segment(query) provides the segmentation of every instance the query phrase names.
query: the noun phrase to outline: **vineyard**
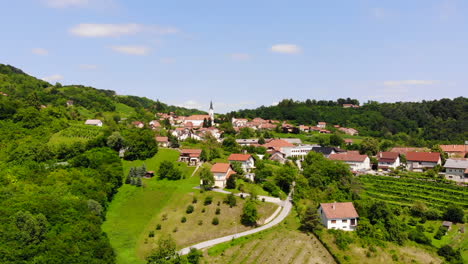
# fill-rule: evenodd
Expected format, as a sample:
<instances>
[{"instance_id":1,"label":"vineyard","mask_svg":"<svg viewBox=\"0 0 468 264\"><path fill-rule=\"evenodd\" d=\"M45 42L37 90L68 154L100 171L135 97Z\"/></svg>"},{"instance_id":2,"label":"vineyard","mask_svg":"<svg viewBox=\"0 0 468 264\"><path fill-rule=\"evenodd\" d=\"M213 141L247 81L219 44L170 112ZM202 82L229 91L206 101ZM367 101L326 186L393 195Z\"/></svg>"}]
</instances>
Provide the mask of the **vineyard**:
<instances>
[{"instance_id":1,"label":"vineyard","mask_svg":"<svg viewBox=\"0 0 468 264\"><path fill-rule=\"evenodd\" d=\"M78 124L75 124L55 134L50 138L49 143L54 145L63 144L72 144L76 142L84 143L91 139L95 138L101 134L102 130L100 127L90 126Z\"/></svg>"},{"instance_id":2,"label":"vineyard","mask_svg":"<svg viewBox=\"0 0 468 264\"><path fill-rule=\"evenodd\" d=\"M365 191L365 195L372 199L384 201L391 204L406 206L412 206L416 201L420 201L435 209L442 211L448 204L455 204L461 206L466 211L468 211L468 189L460 186L444 183L404 178L398 178L383 176L374 176L364 175L359 178L363 184Z\"/></svg>"}]
</instances>

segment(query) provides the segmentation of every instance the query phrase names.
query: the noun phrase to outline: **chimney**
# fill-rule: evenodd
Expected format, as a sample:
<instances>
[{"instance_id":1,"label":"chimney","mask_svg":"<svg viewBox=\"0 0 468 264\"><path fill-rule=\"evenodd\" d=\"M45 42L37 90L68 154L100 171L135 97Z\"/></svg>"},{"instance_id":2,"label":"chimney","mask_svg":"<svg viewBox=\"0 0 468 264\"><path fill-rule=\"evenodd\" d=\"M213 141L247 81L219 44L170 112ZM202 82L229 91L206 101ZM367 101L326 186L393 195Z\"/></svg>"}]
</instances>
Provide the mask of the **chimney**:
<instances>
[{"instance_id":1,"label":"chimney","mask_svg":"<svg viewBox=\"0 0 468 264\"><path fill-rule=\"evenodd\" d=\"M336 208L336 204L335 206L336 202L336 200L332 205L332 209L335 210Z\"/></svg>"}]
</instances>

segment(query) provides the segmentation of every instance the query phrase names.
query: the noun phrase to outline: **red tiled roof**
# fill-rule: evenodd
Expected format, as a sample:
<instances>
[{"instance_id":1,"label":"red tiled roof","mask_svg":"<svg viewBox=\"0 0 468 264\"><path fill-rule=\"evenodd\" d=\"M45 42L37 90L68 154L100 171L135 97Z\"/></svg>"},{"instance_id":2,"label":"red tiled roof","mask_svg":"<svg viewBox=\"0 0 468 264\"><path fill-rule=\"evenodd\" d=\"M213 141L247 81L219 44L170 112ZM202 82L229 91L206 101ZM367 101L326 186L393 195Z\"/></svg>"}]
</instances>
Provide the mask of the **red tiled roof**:
<instances>
[{"instance_id":1,"label":"red tiled roof","mask_svg":"<svg viewBox=\"0 0 468 264\"><path fill-rule=\"evenodd\" d=\"M335 219L352 218L356 218L360 216L358 214L354 207L352 202L344 202L342 203L321 203L320 206L323 212L328 219Z\"/></svg>"},{"instance_id":2,"label":"red tiled roof","mask_svg":"<svg viewBox=\"0 0 468 264\"><path fill-rule=\"evenodd\" d=\"M324 122L318 122L319 125L326 125L328 123Z\"/></svg>"},{"instance_id":3,"label":"red tiled roof","mask_svg":"<svg viewBox=\"0 0 468 264\"><path fill-rule=\"evenodd\" d=\"M156 137L156 141L159 142L168 142L168 137Z\"/></svg>"},{"instance_id":4,"label":"red tiled roof","mask_svg":"<svg viewBox=\"0 0 468 264\"><path fill-rule=\"evenodd\" d=\"M445 152L462 152L460 153L468 152L468 145L440 145L440 148Z\"/></svg>"},{"instance_id":5,"label":"red tiled roof","mask_svg":"<svg viewBox=\"0 0 468 264\"><path fill-rule=\"evenodd\" d=\"M182 149L180 150L182 154L199 154L197 155L201 154L202 150L200 149Z\"/></svg>"},{"instance_id":6,"label":"red tiled roof","mask_svg":"<svg viewBox=\"0 0 468 264\"><path fill-rule=\"evenodd\" d=\"M351 139L344 139L344 142L347 143L353 143L353 140Z\"/></svg>"},{"instance_id":7,"label":"red tiled roof","mask_svg":"<svg viewBox=\"0 0 468 264\"><path fill-rule=\"evenodd\" d=\"M213 165L211 169L211 172L216 173L227 173L229 170L231 166L229 163L217 163Z\"/></svg>"},{"instance_id":8,"label":"red tiled roof","mask_svg":"<svg viewBox=\"0 0 468 264\"><path fill-rule=\"evenodd\" d=\"M189 116L184 119L186 120L199 120L210 119L210 116L208 115L191 115L193 116Z\"/></svg>"},{"instance_id":9,"label":"red tiled roof","mask_svg":"<svg viewBox=\"0 0 468 264\"><path fill-rule=\"evenodd\" d=\"M277 148L288 147L292 147L295 145L284 140L279 139L275 139L261 146L268 148Z\"/></svg>"},{"instance_id":10,"label":"red tiled roof","mask_svg":"<svg viewBox=\"0 0 468 264\"><path fill-rule=\"evenodd\" d=\"M395 162L398 157L399 157L399 153L395 152L380 152L377 154L377 158L378 158L380 162Z\"/></svg>"},{"instance_id":11,"label":"red tiled roof","mask_svg":"<svg viewBox=\"0 0 468 264\"><path fill-rule=\"evenodd\" d=\"M250 158L253 157L249 154L231 154L228 158L229 161L246 161Z\"/></svg>"},{"instance_id":12,"label":"red tiled roof","mask_svg":"<svg viewBox=\"0 0 468 264\"><path fill-rule=\"evenodd\" d=\"M400 155L403 154L405 155L409 152L423 152L427 149L424 148L410 147L395 147L391 149L390 152L396 152L400 154Z\"/></svg>"},{"instance_id":13,"label":"red tiled roof","mask_svg":"<svg viewBox=\"0 0 468 264\"><path fill-rule=\"evenodd\" d=\"M436 152L408 152L406 156L406 158L408 161L412 161L431 162L438 162L440 159L440 153Z\"/></svg>"},{"instance_id":14,"label":"red tiled roof","mask_svg":"<svg viewBox=\"0 0 468 264\"><path fill-rule=\"evenodd\" d=\"M330 160L344 161L355 162L364 162L367 157L367 155L362 155L351 153L353 154L345 153L341 153L339 154L331 154L329 157Z\"/></svg>"}]
</instances>

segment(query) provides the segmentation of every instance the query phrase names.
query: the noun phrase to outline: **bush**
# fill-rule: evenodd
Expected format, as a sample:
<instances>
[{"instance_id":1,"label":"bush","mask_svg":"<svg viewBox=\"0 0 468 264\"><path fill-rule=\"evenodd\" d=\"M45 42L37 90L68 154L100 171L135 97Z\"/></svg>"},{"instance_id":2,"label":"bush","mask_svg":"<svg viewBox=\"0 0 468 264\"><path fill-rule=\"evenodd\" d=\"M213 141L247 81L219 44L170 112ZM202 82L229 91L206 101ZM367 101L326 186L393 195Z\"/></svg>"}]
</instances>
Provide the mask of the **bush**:
<instances>
[{"instance_id":1,"label":"bush","mask_svg":"<svg viewBox=\"0 0 468 264\"><path fill-rule=\"evenodd\" d=\"M444 213L443 218L444 216L444 220L460 223L463 223L464 213L463 209L460 207L455 205L452 205L448 206Z\"/></svg>"},{"instance_id":2,"label":"bush","mask_svg":"<svg viewBox=\"0 0 468 264\"><path fill-rule=\"evenodd\" d=\"M188 205L186 211L187 214L191 214L194 210L194 206L192 205Z\"/></svg>"},{"instance_id":3,"label":"bush","mask_svg":"<svg viewBox=\"0 0 468 264\"><path fill-rule=\"evenodd\" d=\"M201 212L204 213L205 213L206 209L204 208L203 207Z\"/></svg>"},{"instance_id":4,"label":"bush","mask_svg":"<svg viewBox=\"0 0 468 264\"><path fill-rule=\"evenodd\" d=\"M353 241L345 231L337 230L335 234L335 243L338 247L339 249L344 250L348 249L349 243L350 245Z\"/></svg>"},{"instance_id":5,"label":"bush","mask_svg":"<svg viewBox=\"0 0 468 264\"><path fill-rule=\"evenodd\" d=\"M176 226L173 230L174 233L178 231L178 228Z\"/></svg>"},{"instance_id":6,"label":"bush","mask_svg":"<svg viewBox=\"0 0 468 264\"><path fill-rule=\"evenodd\" d=\"M420 244L431 245L431 239L424 234L420 229L416 228L416 229L409 232L408 237L410 240L415 241L415 242Z\"/></svg>"},{"instance_id":7,"label":"bush","mask_svg":"<svg viewBox=\"0 0 468 264\"><path fill-rule=\"evenodd\" d=\"M157 224L156 226L156 230L161 230L161 224Z\"/></svg>"},{"instance_id":8,"label":"bush","mask_svg":"<svg viewBox=\"0 0 468 264\"><path fill-rule=\"evenodd\" d=\"M237 204L236 197L235 198L234 194L231 193L225 198L224 203L228 204L231 208Z\"/></svg>"},{"instance_id":9,"label":"bush","mask_svg":"<svg viewBox=\"0 0 468 264\"><path fill-rule=\"evenodd\" d=\"M221 209L219 208L217 208L215 214L218 215L221 213Z\"/></svg>"},{"instance_id":10,"label":"bush","mask_svg":"<svg viewBox=\"0 0 468 264\"><path fill-rule=\"evenodd\" d=\"M435 236L434 235L434 239L441 240L441 239L446 233L448 229L446 227L440 226Z\"/></svg>"},{"instance_id":11,"label":"bush","mask_svg":"<svg viewBox=\"0 0 468 264\"><path fill-rule=\"evenodd\" d=\"M214 217L212 221L213 226L214 225L218 225L219 223L219 219L216 217Z\"/></svg>"},{"instance_id":12,"label":"bush","mask_svg":"<svg viewBox=\"0 0 468 264\"><path fill-rule=\"evenodd\" d=\"M217 204L217 206L220 206L221 202L222 201L218 201Z\"/></svg>"},{"instance_id":13,"label":"bush","mask_svg":"<svg viewBox=\"0 0 468 264\"><path fill-rule=\"evenodd\" d=\"M188 252L187 257L188 263L193 264L199 264L200 262L200 260L203 256L203 252L194 248L191 248L189 254Z\"/></svg>"},{"instance_id":14,"label":"bush","mask_svg":"<svg viewBox=\"0 0 468 264\"><path fill-rule=\"evenodd\" d=\"M443 257L448 261L446 262L455 263L463 263L460 251L455 251L450 245L446 245L444 246L443 246L437 251L438 255L442 256Z\"/></svg>"},{"instance_id":15,"label":"bush","mask_svg":"<svg viewBox=\"0 0 468 264\"><path fill-rule=\"evenodd\" d=\"M155 232L154 231L150 231L148 235L148 237L154 237L155 236Z\"/></svg>"},{"instance_id":16,"label":"bush","mask_svg":"<svg viewBox=\"0 0 468 264\"><path fill-rule=\"evenodd\" d=\"M198 223L198 225L201 225L199 226L203 225L203 221L201 220L199 220Z\"/></svg>"},{"instance_id":17,"label":"bush","mask_svg":"<svg viewBox=\"0 0 468 264\"><path fill-rule=\"evenodd\" d=\"M192 200L192 203L194 204L198 203L196 202L198 201L196 196L194 196Z\"/></svg>"},{"instance_id":18,"label":"bush","mask_svg":"<svg viewBox=\"0 0 468 264\"><path fill-rule=\"evenodd\" d=\"M181 223L185 223L187 220L185 216L184 215L181 219Z\"/></svg>"},{"instance_id":19,"label":"bush","mask_svg":"<svg viewBox=\"0 0 468 264\"><path fill-rule=\"evenodd\" d=\"M213 197L211 196L207 196L204 201L204 205L210 205L212 203L213 199Z\"/></svg>"},{"instance_id":20,"label":"bush","mask_svg":"<svg viewBox=\"0 0 468 264\"><path fill-rule=\"evenodd\" d=\"M162 215L162 220L165 221L168 219L168 215L166 213Z\"/></svg>"}]
</instances>

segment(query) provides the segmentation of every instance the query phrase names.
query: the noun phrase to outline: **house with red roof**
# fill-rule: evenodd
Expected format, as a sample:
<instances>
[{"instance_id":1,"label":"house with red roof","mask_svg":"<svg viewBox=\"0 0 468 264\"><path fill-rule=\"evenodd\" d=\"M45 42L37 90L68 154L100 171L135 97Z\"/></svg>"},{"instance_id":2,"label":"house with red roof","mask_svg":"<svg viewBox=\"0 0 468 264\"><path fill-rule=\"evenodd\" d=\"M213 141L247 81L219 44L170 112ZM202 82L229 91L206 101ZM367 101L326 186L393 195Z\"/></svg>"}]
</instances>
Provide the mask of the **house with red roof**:
<instances>
[{"instance_id":1,"label":"house with red roof","mask_svg":"<svg viewBox=\"0 0 468 264\"><path fill-rule=\"evenodd\" d=\"M455 157L464 158L468 152L468 144L464 144L466 145L440 145L440 148L446 153L451 157Z\"/></svg>"},{"instance_id":2,"label":"house with red roof","mask_svg":"<svg viewBox=\"0 0 468 264\"><path fill-rule=\"evenodd\" d=\"M262 147L268 148L267 149L267 150L271 150L282 151L282 148L285 147L294 147L295 145L284 140L280 139L274 139L262 145Z\"/></svg>"},{"instance_id":3,"label":"house with red roof","mask_svg":"<svg viewBox=\"0 0 468 264\"><path fill-rule=\"evenodd\" d=\"M196 127L201 127L203 124L204 120L211 120L211 116L209 115L193 115L186 117L183 122L184 122L184 125L186 125L189 123L191 123L191 126Z\"/></svg>"},{"instance_id":4,"label":"house with red roof","mask_svg":"<svg viewBox=\"0 0 468 264\"><path fill-rule=\"evenodd\" d=\"M323 129L325 129L327 124L326 122L318 122L317 127Z\"/></svg>"},{"instance_id":5,"label":"house with red roof","mask_svg":"<svg viewBox=\"0 0 468 264\"><path fill-rule=\"evenodd\" d=\"M346 163L350 166L351 170L356 172L359 171L367 171L371 169L370 158L366 155L362 155L354 153L341 153L337 154L332 154L329 156L329 160L342 161Z\"/></svg>"},{"instance_id":6,"label":"house with red roof","mask_svg":"<svg viewBox=\"0 0 468 264\"><path fill-rule=\"evenodd\" d=\"M157 120L153 120L149 122L149 126L154 130L160 129L162 127L159 121Z\"/></svg>"},{"instance_id":7,"label":"house with red roof","mask_svg":"<svg viewBox=\"0 0 468 264\"><path fill-rule=\"evenodd\" d=\"M328 229L338 229L346 231L352 231L356 229L359 216L352 202L343 202L339 203L335 202L333 203L321 203L318 209L318 213L321 219L321 223Z\"/></svg>"},{"instance_id":8,"label":"house with red roof","mask_svg":"<svg viewBox=\"0 0 468 264\"><path fill-rule=\"evenodd\" d=\"M396 152L380 152L377 154L378 164L378 169L387 170L392 169L396 169L401 164L399 154Z\"/></svg>"},{"instance_id":9,"label":"house with red roof","mask_svg":"<svg viewBox=\"0 0 468 264\"><path fill-rule=\"evenodd\" d=\"M200 161L200 157L202 150L200 149L181 149L180 151L181 153L179 159L180 162L185 162L189 165L196 166Z\"/></svg>"},{"instance_id":10,"label":"house with red roof","mask_svg":"<svg viewBox=\"0 0 468 264\"><path fill-rule=\"evenodd\" d=\"M406 156L407 162L407 166L408 170L421 172L425 170L433 168L438 165L441 165L441 160L440 153L436 152L408 152Z\"/></svg>"},{"instance_id":11,"label":"house with red roof","mask_svg":"<svg viewBox=\"0 0 468 264\"><path fill-rule=\"evenodd\" d=\"M133 121L132 124L133 125L137 128L142 128L144 127L144 123L140 121Z\"/></svg>"},{"instance_id":12,"label":"house with red roof","mask_svg":"<svg viewBox=\"0 0 468 264\"><path fill-rule=\"evenodd\" d=\"M227 180L231 176L236 173L232 168L230 163L217 163L212 166L211 171L213 174L215 181L214 186L220 188L225 188ZM203 184L202 181L201 184Z\"/></svg>"},{"instance_id":13,"label":"house with red roof","mask_svg":"<svg viewBox=\"0 0 468 264\"><path fill-rule=\"evenodd\" d=\"M234 162L239 162L244 172L251 172L255 167L255 161L252 155L248 154L232 154L228 157L228 161L232 164Z\"/></svg>"},{"instance_id":14,"label":"house with red roof","mask_svg":"<svg viewBox=\"0 0 468 264\"><path fill-rule=\"evenodd\" d=\"M168 137L155 136L157 137L155 138L157 143L158 143L158 146L163 147L168 147L169 145L169 141Z\"/></svg>"}]
</instances>

